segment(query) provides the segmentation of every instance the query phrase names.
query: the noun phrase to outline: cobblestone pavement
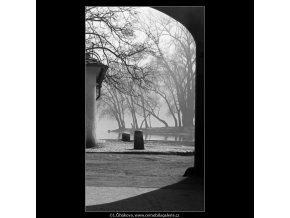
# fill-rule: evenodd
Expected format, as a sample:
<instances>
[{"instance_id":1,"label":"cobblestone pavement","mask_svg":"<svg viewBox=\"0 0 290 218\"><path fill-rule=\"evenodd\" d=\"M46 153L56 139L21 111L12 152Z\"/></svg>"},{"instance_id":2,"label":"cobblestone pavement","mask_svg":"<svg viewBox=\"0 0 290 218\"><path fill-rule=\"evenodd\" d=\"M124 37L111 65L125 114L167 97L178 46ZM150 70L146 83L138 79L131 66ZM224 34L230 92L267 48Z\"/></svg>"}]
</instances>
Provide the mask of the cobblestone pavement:
<instances>
[{"instance_id":1,"label":"cobblestone pavement","mask_svg":"<svg viewBox=\"0 0 290 218\"><path fill-rule=\"evenodd\" d=\"M194 149L193 142L171 141L145 141L144 143L145 149L143 150L134 150L134 142L124 142L120 140L99 140L98 142L99 146L98 147L86 149L87 154L88 153L131 153L164 154L168 154L193 155L194 153Z\"/></svg>"}]
</instances>

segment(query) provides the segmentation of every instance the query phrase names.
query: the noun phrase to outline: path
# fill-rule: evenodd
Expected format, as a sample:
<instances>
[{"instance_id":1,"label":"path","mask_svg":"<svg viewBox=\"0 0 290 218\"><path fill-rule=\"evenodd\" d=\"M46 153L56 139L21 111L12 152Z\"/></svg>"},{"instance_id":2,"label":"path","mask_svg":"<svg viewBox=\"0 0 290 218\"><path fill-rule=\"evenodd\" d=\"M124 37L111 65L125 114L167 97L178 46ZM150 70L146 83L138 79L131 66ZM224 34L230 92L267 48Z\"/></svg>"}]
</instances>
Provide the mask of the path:
<instances>
[{"instance_id":1,"label":"path","mask_svg":"<svg viewBox=\"0 0 290 218\"><path fill-rule=\"evenodd\" d=\"M89 211L203 211L204 197L203 182L199 180L190 178L182 177L185 170L193 165L193 156L165 155L139 154L120 154L86 153L86 210Z\"/></svg>"},{"instance_id":2,"label":"path","mask_svg":"<svg viewBox=\"0 0 290 218\"><path fill-rule=\"evenodd\" d=\"M183 155L193 155L194 153L194 147L193 142L176 141L146 141L144 142L145 150L134 150L134 142L124 142L120 140L99 140L98 145L99 143L99 148L90 148L86 149L87 154L88 153L129 153L135 153L135 154L139 153L150 154Z\"/></svg>"}]
</instances>

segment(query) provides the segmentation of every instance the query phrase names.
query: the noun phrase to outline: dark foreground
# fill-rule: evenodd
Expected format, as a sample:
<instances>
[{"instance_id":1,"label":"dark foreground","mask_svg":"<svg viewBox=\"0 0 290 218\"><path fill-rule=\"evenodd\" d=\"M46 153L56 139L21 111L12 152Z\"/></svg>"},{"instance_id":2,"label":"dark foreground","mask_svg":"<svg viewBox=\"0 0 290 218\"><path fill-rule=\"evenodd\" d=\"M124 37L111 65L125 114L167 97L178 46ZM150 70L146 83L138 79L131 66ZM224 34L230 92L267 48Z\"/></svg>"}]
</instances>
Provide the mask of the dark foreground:
<instances>
[{"instance_id":1,"label":"dark foreground","mask_svg":"<svg viewBox=\"0 0 290 218\"><path fill-rule=\"evenodd\" d=\"M187 178L182 176L187 168L193 166L193 156L161 155L129 154L110 154L86 153L86 211L204 211L204 188L202 179L192 178Z\"/></svg>"}]
</instances>

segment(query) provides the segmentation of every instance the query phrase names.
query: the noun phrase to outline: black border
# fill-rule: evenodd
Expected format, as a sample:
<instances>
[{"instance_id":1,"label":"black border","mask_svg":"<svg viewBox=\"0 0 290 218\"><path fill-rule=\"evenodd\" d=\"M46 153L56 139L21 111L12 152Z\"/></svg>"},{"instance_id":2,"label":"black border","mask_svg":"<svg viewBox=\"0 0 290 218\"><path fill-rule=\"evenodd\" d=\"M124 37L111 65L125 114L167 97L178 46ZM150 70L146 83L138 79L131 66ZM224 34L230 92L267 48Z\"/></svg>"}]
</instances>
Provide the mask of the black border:
<instances>
[{"instance_id":1,"label":"black border","mask_svg":"<svg viewBox=\"0 0 290 218\"><path fill-rule=\"evenodd\" d=\"M253 3L248 5L235 5L231 2L217 2L199 1L191 5L205 5L205 125L206 197L206 213L194 213L194 216L225 217L234 217L238 215L249 217L253 216L253 115ZM83 149L84 137L80 133L85 132L84 113L84 97L85 83L83 75L84 39L83 35L84 29L84 6L90 4L84 2L74 5L70 2L63 5L41 5L37 4L37 150L37 215L54 216L83 216L110 215L106 213L84 213L84 162ZM93 5L100 3L92 1ZM155 2L155 5L163 5Z\"/></svg>"}]
</instances>

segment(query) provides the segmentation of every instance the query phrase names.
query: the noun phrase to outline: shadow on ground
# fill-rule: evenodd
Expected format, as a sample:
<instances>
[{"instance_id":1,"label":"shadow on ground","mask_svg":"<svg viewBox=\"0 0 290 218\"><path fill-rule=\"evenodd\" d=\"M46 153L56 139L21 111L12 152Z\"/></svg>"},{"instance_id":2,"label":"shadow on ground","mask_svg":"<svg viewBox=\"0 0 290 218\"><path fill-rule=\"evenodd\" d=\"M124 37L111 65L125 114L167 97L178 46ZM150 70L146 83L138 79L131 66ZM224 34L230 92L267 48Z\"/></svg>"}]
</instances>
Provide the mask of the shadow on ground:
<instances>
[{"instance_id":1,"label":"shadow on ground","mask_svg":"<svg viewBox=\"0 0 290 218\"><path fill-rule=\"evenodd\" d=\"M202 178L184 178L184 179L174 184L163 187L156 190L152 191L132 197L120 200L114 202L96 205L86 206L86 211L204 211L204 182Z\"/></svg>"}]
</instances>

